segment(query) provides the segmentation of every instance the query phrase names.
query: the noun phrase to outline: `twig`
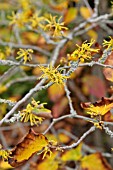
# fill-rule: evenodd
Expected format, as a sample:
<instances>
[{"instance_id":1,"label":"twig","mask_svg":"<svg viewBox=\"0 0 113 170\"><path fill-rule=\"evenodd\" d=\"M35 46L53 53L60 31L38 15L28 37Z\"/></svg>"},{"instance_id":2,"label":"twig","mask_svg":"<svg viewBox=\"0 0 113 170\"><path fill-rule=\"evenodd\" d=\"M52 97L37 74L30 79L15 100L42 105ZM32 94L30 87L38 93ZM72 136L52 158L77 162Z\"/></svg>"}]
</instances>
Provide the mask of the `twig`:
<instances>
[{"instance_id":1,"label":"twig","mask_svg":"<svg viewBox=\"0 0 113 170\"><path fill-rule=\"evenodd\" d=\"M35 81L39 78L36 76L26 76L28 77L18 78L7 83L5 86L8 88L12 85L16 83L19 83L29 81Z\"/></svg>"},{"instance_id":2,"label":"twig","mask_svg":"<svg viewBox=\"0 0 113 170\"><path fill-rule=\"evenodd\" d=\"M89 130L84 133L77 142L72 144L68 146L63 146L59 148L62 149L64 150L67 149L71 149L79 145L86 137L87 136L91 133L95 131L95 126L92 126Z\"/></svg>"},{"instance_id":3,"label":"twig","mask_svg":"<svg viewBox=\"0 0 113 170\"><path fill-rule=\"evenodd\" d=\"M79 67L88 66L92 67L93 65L97 65L101 66L105 68L109 68L113 69L113 66L111 65L101 64L103 63L93 61L89 63L87 63L79 64Z\"/></svg>"},{"instance_id":4,"label":"twig","mask_svg":"<svg viewBox=\"0 0 113 170\"><path fill-rule=\"evenodd\" d=\"M4 65L15 66L21 66L19 65L23 66L34 67L35 68L36 67L43 66L47 66L47 64L33 64L25 63L25 64L21 62L14 61L8 60L0 60L0 65Z\"/></svg>"},{"instance_id":5,"label":"twig","mask_svg":"<svg viewBox=\"0 0 113 170\"><path fill-rule=\"evenodd\" d=\"M71 93L67 87L66 83L64 87L65 88L66 96L67 96L70 108L70 112L73 116L73 114L76 115L77 113L74 109L72 103L71 96L70 98L70 93Z\"/></svg>"},{"instance_id":6,"label":"twig","mask_svg":"<svg viewBox=\"0 0 113 170\"><path fill-rule=\"evenodd\" d=\"M98 12L99 0L95 0L94 3L95 4L93 17L97 17L98 16Z\"/></svg>"},{"instance_id":7,"label":"twig","mask_svg":"<svg viewBox=\"0 0 113 170\"><path fill-rule=\"evenodd\" d=\"M13 67L12 65L12 67L7 70L9 71L3 72L5 73L1 76L0 77L0 82L1 84L11 77L13 75L20 69L14 65Z\"/></svg>"},{"instance_id":8,"label":"twig","mask_svg":"<svg viewBox=\"0 0 113 170\"><path fill-rule=\"evenodd\" d=\"M40 89L41 90L40 86L43 84L44 84L45 80L44 78L43 80L42 80L33 88L20 100L16 103L16 104L4 117L0 122L0 124L1 126L3 122L7 119L13 114L14 114L14 113L18 107L26 101L36 92Z\"/></svg>"},{"instance_id":9,"label":"twig","mask_svg":"<svg viewBox=\"0 0 113 170\"><path fill-rule=\"evenodd\" d=\"M15 102L13 102L9 100L3 99L0 98L0 103L5 103L11 106L13 106L17 103Z\"/></svg>"},{"instance_id":10,"label":"twig","mask_svg":"<svg viewBox=\"0 0 113 170\"><path fill-rule=\"evenodd\" d=\"M1 40L0 41L0 45L5 46L10 46L14 48L18 48L27 49L32 49L41 53L47 56L51 56L51 53L39 47L31 45L20 44L16 44L11 42L5 42Z\"/></svg>"}]
</instances>

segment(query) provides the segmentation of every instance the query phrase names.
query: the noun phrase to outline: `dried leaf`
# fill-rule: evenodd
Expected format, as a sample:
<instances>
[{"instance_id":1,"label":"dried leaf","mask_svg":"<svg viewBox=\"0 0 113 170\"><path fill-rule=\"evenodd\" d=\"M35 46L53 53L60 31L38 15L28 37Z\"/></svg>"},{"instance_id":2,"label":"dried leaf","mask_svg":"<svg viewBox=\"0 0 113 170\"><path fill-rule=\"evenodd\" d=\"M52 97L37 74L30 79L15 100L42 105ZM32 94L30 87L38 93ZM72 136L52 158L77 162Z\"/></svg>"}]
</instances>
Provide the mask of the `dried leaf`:
<instances>
[{"instance_id":1,"label":"dried leaf","mask_svg":"<svg viewBox=\"0 0 113 170\"><path fill-rule=\"evenodd\" d=\"M55 118L60 116L66 108L68 104L68 99L65 97L64 97L56 103L52 108L53 115Z\"/></svg>"},{"instance_id":2,"label":"dried leaf","mask_svg":"<svg viewBox=\"0 0 113 170\"><path fill-rule=\"evenodd\" d=\"M106 115L105 113L103 120L109 122L113 122L113 113L111 113L113 109L111 109L110 112L109 111Z\"/></svg>"},{"instance_id":3,"label":"dried leaf","mask_svg":"<svg viewBox=\"0 0 113 170\"><path fill-rule=\"evenodd\" d=\"M96 76L86 75L88 76L83 77L82 79L83 85L83 89L84 93L88 95L91 94L99 98L105 96L106 90L104 82L99 78Z\"/></svg>"},{"instance_id":4,"label":"dried leaf","mask_svg":"<svg viewBox=\"0 0 113 170\"><path fill-rule=\"evenodd\" d=\"M41 134L37 134L32 131L34 130L30 130L29 132L19 144L17 144L17 146L12 150L12 154L10 155L11 157L8 161L11 166L16 167L28 160L32 155L41 150L48 145L48 141L46 137L45 136Z\"/></svg>"},{"instance_id":5,"label":"dried leaf","mask_svg":"<svg viewBox=\"0 0 113 170\"><path fill-rule=\"evenodd\" d=\"M87 113L92 115L93 116L102 115L100 116L104 115L110 111L113 107L113 98L108 98L102 97L102 99L98 101L97 101L94 103L89 102L87 103L81 103L81 107L86 110Z\"/></svg>"},{"instance_id":6,"label":"dried leaf","mask_svg":"<svg viewBox=\"0 0 113 170\"><path fill-rule=\"evenodd\" d=\"M87 156L84 156L81 162L81 164L82 170L112 170L112 169L104 157L99 153L95 153Z\"/></svg>"},{"instance_id":7,"label":"dried leaf","mask_svg":"<svg viewBox=\"0 0 113 170\"><path fill-rule=\"evenodd\" d=\"M109 68L104 68L103 71L105 78L110 81L113 82L113 69ZM110 65L113 66L113 51L108 57L105 62L104 64Z\"/></svg>"}]
</instances>

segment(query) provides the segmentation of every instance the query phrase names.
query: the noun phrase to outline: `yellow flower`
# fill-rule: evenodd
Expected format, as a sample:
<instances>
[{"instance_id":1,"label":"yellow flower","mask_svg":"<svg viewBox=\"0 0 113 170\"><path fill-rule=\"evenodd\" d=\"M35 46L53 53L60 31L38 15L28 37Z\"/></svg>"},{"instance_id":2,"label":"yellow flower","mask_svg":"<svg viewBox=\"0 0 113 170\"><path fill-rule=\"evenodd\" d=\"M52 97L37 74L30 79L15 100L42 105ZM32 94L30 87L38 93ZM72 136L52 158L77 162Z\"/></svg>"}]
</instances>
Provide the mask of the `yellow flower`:
<instances>
[{"instance_id":1,"label":"yellow flower","mask_svg":"<svg viewBox=\"0 0 113 170\"><path fill-rule=\"evenodd\" d=\"M12 25L18 25L19 27L23 26L23 24L22 13L17 13L15 14L14 10L12 13L12 16L8 16L9 19L11 20L9 24Z\"/></svg>"},{"instance_id":2,"label":"yellow flower","mask_svg":"<svg viewBox=\"0 0 113 170\"><path fill-rule=\"evenodd\" d=\"M52 112L48 109L44 108L44 104L47 104L45 103L41 103L41 105L39 101L36 101L32 98L31 104L28 104L26 107L26 109L24 109L21 111L20 112L20 121L27 122L31 121L30 122L31 126L41 124L44 118L40 116L40 114L45 113L45 114L49 112Z\"/></svg>"},{"instance_id":3,"label":"yellow flower","mask_svg":"<svg viewBox=\"0 0 113 170\"><path fill-rule=\"evenodd\" d=\"M45 148L44 146L43 152L42 150L43 155L42 159L44 159L48 154L51 158L52 152L48 146L46 146Z\"/></svg>"},{"instance_id":4,"label":"yellow flower","mask_svg":"<svg viewBox=\"0 0 113 170\"><path fill-rule=\"evenodd\" d=\"M45 20L47 23L44 28L44 30L48 30L51 31L52 35L53 33L53 37L57 36L61 36L62 34L62 32L60 31L64 30L68 30L68 28L64 26L64 22L59 23L61 22L60 21L62 17L61 15L60 19L59 17L57 21L56 18L58 16L52 16L51 13L49 19L45 18Z\"/></svg>"},{"instance_id":5,"label":"yellow flower","mask_svg":"<svg viewBox=\"0 0 113 170\"><path fill-rule=\"evenodd\" d=\"M2 149L1 143L0 145L0 156L1 156L3 160L8 160L8 158L10 158L11 151L9 151Z\"/></svg>"},{"instance_id":6,"label":"yellow flower","mask_svg":"<svg viewBox=\"0 0 113 170\"><path fill-rule=\"evenodd\" d=\"M31 23L32 28L35 28L39 26L39 27L43 27L44 26L40 23L44 20L44 17L39 16L40 13L38 12L36 13L33 14L33 15L29 20Z\"/></svg>"},{"instance_id":7,"label":"yellow flower","mask_svg":"<svg viewBox=\"0 0 113 170\"><path fill-rule=\"evenodd\" d=\"M91 60L92 58L92 53L96 53L100 50L98 49L91 48L92 44L93 46L94 40L91 40L90 44L89 42L88 44L86 40L82 45L83 46L80 46L76 44L77 48L78 47L72 54L68 54L68 60L75 61L81 60L80 61L80 62L84 62L86 60Z\"/></svg>"},{"instance_id":8,"label":"yellow flower","mask_svg":"<svg viewBox=\"0 0 113 170\"><path fill-rule=\"evenodd\" d=\"M26 108L27 109L25 109L20 112L20 117L21 115L20 121L27 122L31 121L30 122L31 126L41 124L44 118L40 117L39 117L33 113L34 107L31 106L31 104L28 104Z\"/></svg>"},{"instance_id":9,"label":"yellow flower","mask_svg":"<svg viewBox=\"0 0 113 170\"><path fill-rule=\"evenodd\" d=\"M41 71L43 71L43 73L41 77L39 78L48 78L49 81L54 83L62 85L63 83L64 85L64 81L68 78L70 77L61 74L57 69L59 66L56 68L52 67L51 63L48 67L40 66Z\"/></svg>"},{"instance_id":10,"label":"yellow flower","mask_svg":"<svg viewBox=\"0 0 113 170\"><path fill-rule=\"evenodd\" d=\"M18 25L16 26L20 27L24 26L24 24L29 22L30 17L31 17L33 12L32 9L29 9L21 12L19 12L15 14L13 10L12 15L13 16L9 16L7 17L11 20L9 24L12 25Z\"/></svg>"},{"instance_id":11,"label":"yellow flower","mask_svg":"<svg viewBox=\"0 0 113 170\"><path fill-rule=\"evenodd\" d=\"M104 40L103 45L103 47L107 46L107 49L112 48L113 51L113 37L112 39L109 35L110 41L108 41Z\"/></svg>"},{"instance_id":12,"label":"yellow flower","mask_svg":"<svg viewBox=\"0 0 113 170\"><path fill-rule=\"evenodd\" d=\"M88 114L90 114L92 116L101 116L105 115L108 111L110 111L111 108L113 108L113 103L111 103L107 105L98 106L94 106L92 103L89 107L85 108L84 108Z\"/></svg>"},{"instance_id":13,"label":"yellow flower","mask_svg":"<svg viewBox=\"0 0 113 170\"><path fill-rule=\"evenodd\" d=\"M16 59L22 58L23 56L24 61L24 65L27 61L31 61L32 59L32 55L30 54L34 52L33 51L32 49L26 49L28 50L22 49L18 49L20 50L16 53L20 56L16 57Z\"/></svg>"}]
</instances>

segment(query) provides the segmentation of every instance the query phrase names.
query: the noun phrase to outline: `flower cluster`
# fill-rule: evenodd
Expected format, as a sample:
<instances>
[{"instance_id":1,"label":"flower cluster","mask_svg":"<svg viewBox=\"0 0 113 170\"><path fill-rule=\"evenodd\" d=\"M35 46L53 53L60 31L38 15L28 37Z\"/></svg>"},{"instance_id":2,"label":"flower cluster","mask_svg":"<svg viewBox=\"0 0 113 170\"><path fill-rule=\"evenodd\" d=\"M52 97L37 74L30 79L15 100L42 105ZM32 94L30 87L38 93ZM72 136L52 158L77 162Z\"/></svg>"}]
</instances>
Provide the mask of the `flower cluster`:
<instances>
[{"instance_id":1,"label":"flower cluster","mask_svg":"<svg viewBox=\"0 0 113 170\"><path fill-rule=\"evenodd\" d=\"M56 36L60 36L62 35L62 31L64 30L68 30L68 28L64 26L64 22L60 22L60 21L62 17L59 17L57 20L57 16L53 16L50 14L49 18L41 16L40 17L40 12L35 12L35 11L31 9L33 8L28 8L28 10L24 9L23 11L16 13L12 12L12 16L8 16L8 17L11 21L10 20L10 25L18 25L16 26L21 27L25 25L26 24L30 25L32 28L36 28L39 27L46 31L50 31L54 38Z\"/></svg>"},{"instance_id":2,"label":"flower cluster","mask_svg":"<svg viewBox=\"0 0 113 170\"><path fill-rule=\"evenodd\" d=\"M95 49L90 47L94 44L94 40L91 40L90 44L89 42L88 44L86 40L82 45L83 46L80 46L76 44L77 48L78 47L72 54L68 54L68 60L71 61L76 61L80 60L80 62L84 62L86 60L91 60L92 58L93 53L98 53L99 49Z\"/></svg>"},{"instance_id":3,"label":"flower cluster","mask_svg":"<svg viewBox=\"0 0 113 170\"><path fill-rule=\"evenodd\" d=\"M60 85L64 84L64 81L68 78L70 77L61 74L58 70L58 68L59 66L55 68L53 67L52 67L51 63L48 67L40 66L41 71L43 71L43 73L41 77L39 78L48 78L49 81Z\"/></svg>"},{"instance_id":4,"label":"flower cluster","mask_svg":"<svg viewBox=\"0 0 113 170\"><path fill-rule=\"evenodd\" d=\"M30 8L27 10L23 10L22 12L14 13L14 11L12 12L12 16L8 16L8 17L11 21L10 20L10 25L17 25L18 27L22 27L26 24L28 24L33 28L42 27L41 21L42 22L44 20L42 16L40 16L40 12L35 12L31 9Z\"/></svg>"},{"instance_id":5,"label":"flower cluster","mask_svg":"<svg viewBox=\"0 0 113 170\"><path fill-rule=\"evenodd\" d=\"M25 49L19 49L18 53L17 51L18 57L15 58L18 59L23 57L24 61L24 65L27 61L31 61L32 59L32 55L30 54L34 52L33 51L32 49L28 49L24 50Z\"/></svg>"},{"instance_id":6,"label":"flower cluster","mask_svg":"<svg viewBox=\"0 0 113 170\"><path fill-rule=\"evenodd\" d=\"M104 40L103 44L104 48L106 45L108 50L110 47L113 51L113 37L112 39L109 35L110 41L108 41Z\"/></svg>"},{"instance_id":7,"label":"flower cluster","mask_svg":"<svg viewBox=\"0 0 113 170\"><path fill-rule=\"evenodd\" d=\"M45 18L45 20L47 23L44 28L44 30L48 30L52 33L53 37L57 36L61 36L62 34L62 30L68 30L68 28L64 26L64 22L60 22L60 21L62 17L60 17L57 19L56 20L57 16L54 16L50 15L49 19Z\"/></svg>"},{"instance_id":8,"label":"flower cluster","mask_svg":"<svg viewBox=\"0 0 113 170\"><path fill-rule=\"evenodd\" d=\"M44 110L44 112L48 112L49 110L45 108L44 109L44 104L46 103L39 104L40 102L38 101L37 103L33 98L30 105L29 103L26 107L26 109L24 109L21 111L20 112L20 121L27 122L31 121L30 122L31 126L41 124L44 118L39 116L39 114L43 112Z\"/></svg>"}]
</instances>

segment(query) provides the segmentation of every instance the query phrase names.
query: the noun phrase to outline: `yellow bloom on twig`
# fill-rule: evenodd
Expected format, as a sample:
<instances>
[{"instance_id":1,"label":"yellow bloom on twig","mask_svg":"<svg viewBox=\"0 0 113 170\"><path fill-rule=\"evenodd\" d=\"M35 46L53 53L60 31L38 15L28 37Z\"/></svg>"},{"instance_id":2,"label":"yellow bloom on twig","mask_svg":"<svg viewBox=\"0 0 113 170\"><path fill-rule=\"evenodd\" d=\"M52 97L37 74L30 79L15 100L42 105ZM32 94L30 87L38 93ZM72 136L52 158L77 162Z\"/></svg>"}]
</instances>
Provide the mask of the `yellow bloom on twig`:
<instances>
[{"instance_id":1,"label":"yellow bloom on twig","mask_svg":"<svg viewBox=\"0 0 113 170\"><path fill-rule=\"evenodd\" d=\"M57 36L61 36L62 35L62 31L64 30L68 30L68 28L64 26L64 22L60 22L60 21L62 17L62 15L60 18L56 19L58 17L56 16L52 16L51 13L49 19L45 18L45 21L48 23L44 26L44 30L48 30L51 31L52 35L53 33L53 37Z\"/></svg>"},{"instance_id":2,"label":"yellow bloom on twig","mask_svg":"<svg viewBox=\"0 0 113 170\"><path fill-rule=\"evenodd\" d=\"M49 81L60 85L64 84L64 81L68 78L70 77L61 74L58 70L58 68L59 66L55 68L50 64L48 67L40 66L40 68L43 73L41 77L39 78L48 78Z\"/></svg>"},{"instance_id":3,"label":"yellow bloom on twig","mask_svg":"<svg viewBox=\"0 0 113 170\"><path fill-rule=\"evenodd\" d=\"M48 113L52 113L51 112L50 110L45 108L44 105L47 103L40 103L40 101L35 101L32 97L32 99L31 103L28 104L25 109L21 110L20 113L20 121L27 122L31 121L30 122L31 126L41 124L44 119L44 114L47 116Z\"/></svg>"},{"instance_id":4,"label":"yellow bloom on twig","mask_svg":"<svg viewBox=\"0 0 113 170\"><path fill-rule=\"evenodd\" d=\"M24 11L16 13L14 11L12 12L12 16L9 16L7 17L11 20L9 24L12 25L18 25L16 26L20 27L24 26L25 23L28 23L30 18L33 14L31 13L33 13L32 9L29 9Z\"/></svg>"},{"instance_id":5,"label":"yellow bloom on twig","mask_svg":"<svg viewBox=\"0 0 113 170\"><path fill-rule=\"evenodd\" d=\"M103 45L103 47L107 46L107 49L112 48L113 51L113 38L109 36L110 40L111 41L108 41L104 40Z\"/></svg>"},{"instance_id":6,"label":"yellow bloom on twig","mask_svg":"<svg viewBox=\"0 0 113 170\"><path fill-rule=\"evenodd\" d=\"M32 55L30 54L34 52L33 51L32 49L25 49L27 50L23 49L19 49L18 53L17 51L18 57L15 58L18 59L23 57L24 61L24 65L27 61L31 61L32 59Z\"/></svg>"},{"instance_id":7,"label":"yellow bloom on twig","mask_svg":"<svg viewBox=\"0 0 113 170\"><path fill-rule=\"evenodd\" d=\"M33 113L34 107L31 106L31 104L28 104L26 108L27 109L25 109L20 112L20 117L21 115L20 121L27 122L31 121L30 122L31 126L41 124L44 118L38 116Z\"/></svg>"},{"instance_id":8,"label":"yellow bloom on twig","mask_svg":"<svg viewBox=\"0 0 113 170\"><path fill-rule=\"evenodd\" d=\"M68 60L75 61L81 60L80 61L80 62L84 62L86 60L91 60L92 59L92 55L94 55L91 53L98 53L99 49L95 49L90 47L94 44L94 40L90 40L92 41L88 43L86 40L82 45L83 46L80 46L76 44L77 48L72 54L68 54Z\"/></svg>"}]
</instances>

